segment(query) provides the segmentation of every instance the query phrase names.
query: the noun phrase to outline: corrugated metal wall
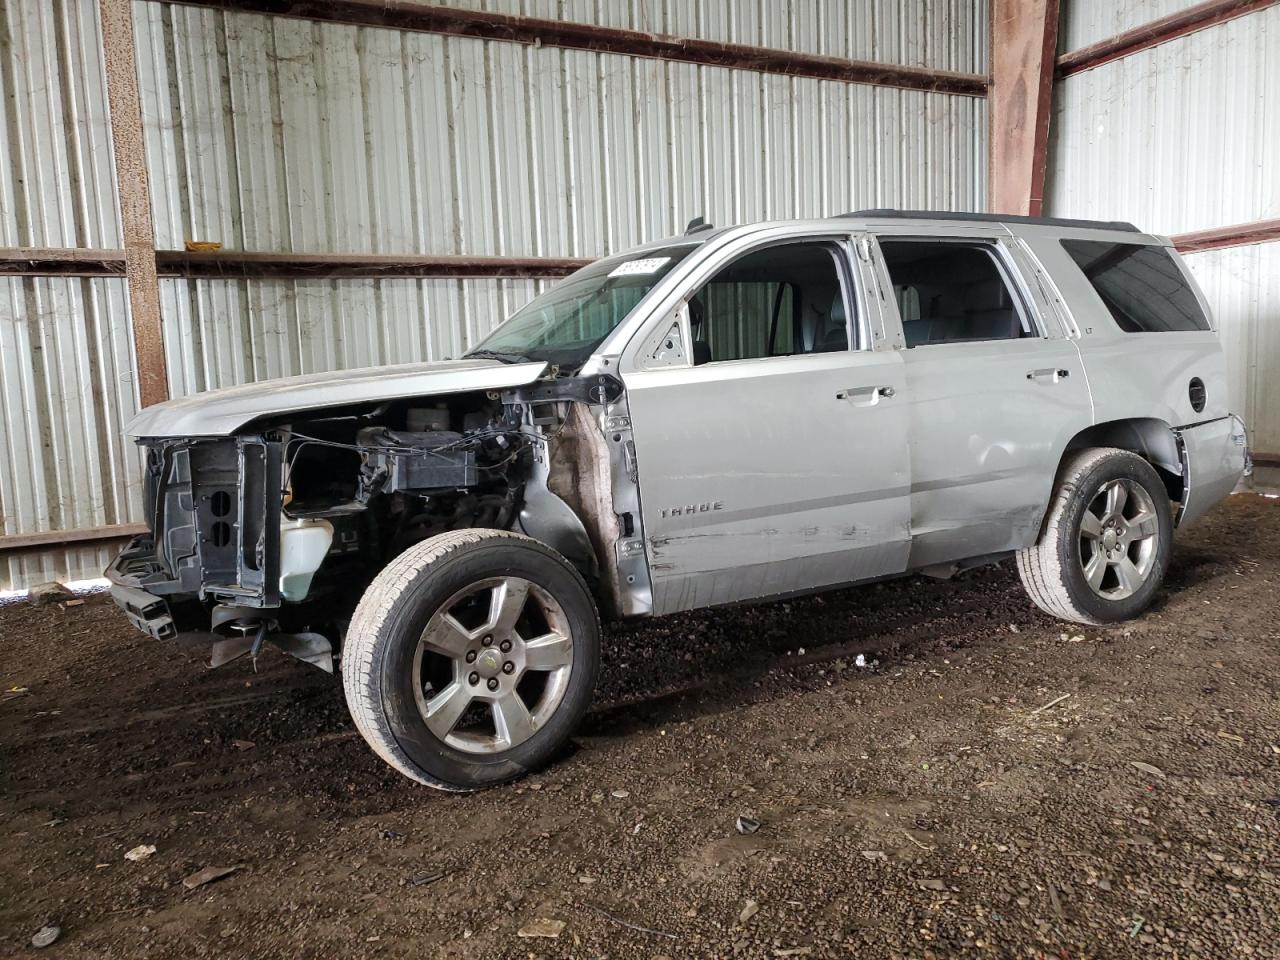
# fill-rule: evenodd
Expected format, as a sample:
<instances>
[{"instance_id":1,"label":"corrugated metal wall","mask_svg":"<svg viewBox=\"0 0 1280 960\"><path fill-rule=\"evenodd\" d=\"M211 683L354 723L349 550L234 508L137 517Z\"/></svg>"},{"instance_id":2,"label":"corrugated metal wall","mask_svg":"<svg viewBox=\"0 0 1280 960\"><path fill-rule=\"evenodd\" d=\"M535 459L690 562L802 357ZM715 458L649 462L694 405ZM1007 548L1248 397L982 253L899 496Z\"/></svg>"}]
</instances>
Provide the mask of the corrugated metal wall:
<instances>
[{"instance_id":1,"label":"corrugated metal wall","mask_svg":"<svg viewBox=\"0 0 1280 960\"><path fill-rule=\"evenodd\" d=\"M452 0L447 6L596 24L602 26L846 58L976 73L986 73L990 0L805 0L796 3L781 0Z\"/></svg>"},{"instance_id":2,"label":"corrugated metal wall","mask_svg":"<svg viewBox=\"0 0 1280 960\"><path fill-rule=\"evenodd\" d=\"M1055 214L1130 219L1144 228L1168 234L1241 223L1276 215L1280 208L1280 175L1276 174L1280 139L1280 5L1217 25L1067 78L1058 83L1051 129L1052 148L1047 199Z\"/></svg>"},{"instance_id":3,"label":"corrugated metal wall","mask_svg":"<svg viewBox=\"0 0 1280 960\"><path fill-rule=\"evenodd\" d=\"M824 214L869 205L982 209L986 190L986 103L980 99L852 85L575 51L215 12L138 0L134 8L157 246L180 249L185 239L215 240L230 248L274 251L596 256L677 231L696 214L718 222ZM135 405L127 302L121 280L0 280L0 391L6 435L0 459L0 534L91 527L138 520L138 459L118 438ZM535 281L319 280L298 281L163 280L160 288L173 395L273 376L455 355L537 291ZM5 117L0 129L0 229L4 246L120 246L95 0L0 0L0 89ZM988 5L984 0L815 0L811 2L502 0L489 9L965 72L987 70ZM0 557L0 588L51 578L96 576L110 551L88 548Z\"/></svg>"},{"instance_id":4,"label":"corrugated metal wall","mask_svg":"<svg viewBox=\"0 0 1280 960\"><path fill-rule=\"evenodd\" d=\"M1254 451L1274 456L1280 449L1280 243L1274 242L1190 254L1185 259L1205 293L1220 329L1228 359L1233 408L1246 419Z\"/></svg>"},{"instance_id":5,"label":"corrugated metal wall","mask_svg":"<svg viewBox=\"0 0 1280 960\"><path fill-rule=\"evenodd\" d=\"M1069 77L1056 85L1046 202L1049 214L1131 221L1148 231L1168 235L1280 217L1280 7L1269 7ZM1248 420L1254 449L1271 453L1280 451L1280 351L1275 331L1278 317L1275 271L1280 265L1280 244L1191 254L1186 259L1205 291L1223 335L1234 376L1232 405ZM1097 0L1066 0L1064 52L1192 5L1181 3L1114 4Z\"/></svg>"},{"instance_id":6,"label":"corrugated metal wall","mask_svg":"<svg viewBox=\"0 0 1280 960\"><path fill-rule=\"evenodd\" d=\"M120 437L121 426L136 410L129 315L124 280L55 278L2 278L0 284L0 533L12 534L59 529L90 528L139 520L136 492L140 463L135 450ZM4 112L0 144L0 245L115 248L121 246L96 2L0 2L0 91ZM99 575L110 551L93 546L46 554L10 554L0 558L0 588L53 578L72 579Z\"/></svg>"},{"instance_id":7,"label":"corrugated metal wall","mask_svg":"<svg viewBox=\"0 0 1280 960\"><path fill-rule=\"evenodd\" d=\"M1109 0L1061 0L1062 16L1060 25L1059 52L1074 51L1180 11L1201 2L1200 0Z\"/></svg>"},{"instance_id":8,"label":"corrugated metal wall","mask_svg":"<svg viewBox=\"0 0 1280 960\"><path fill-rule=\"evenodd\" d=\"M859 202L957 202L965 210L982 202L985 101L551 48L341 26L143 3L138 6L149 153L170 189L155 199L158 243L168 248L191 236L254 249L594 256L672 232L698 213L722 222L837 212Z\"/></svg>"}]
</instances>

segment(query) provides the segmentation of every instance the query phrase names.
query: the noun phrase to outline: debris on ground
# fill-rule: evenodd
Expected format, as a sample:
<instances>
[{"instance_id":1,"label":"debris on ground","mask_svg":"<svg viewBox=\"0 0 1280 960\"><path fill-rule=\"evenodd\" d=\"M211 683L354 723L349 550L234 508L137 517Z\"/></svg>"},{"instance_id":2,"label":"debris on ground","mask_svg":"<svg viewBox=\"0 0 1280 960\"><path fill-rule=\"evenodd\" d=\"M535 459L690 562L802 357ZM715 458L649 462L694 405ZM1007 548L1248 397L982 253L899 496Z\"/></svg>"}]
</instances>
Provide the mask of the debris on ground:
<instances>
[{"instance_id":1,"label":"debris on ground","mask_svg":"<svg viewBox=\"0 0 1280 960\"><path fill-rule=\"evenodd\" d=\"M156 853L157 849L156 845L148 845L144 844L135 847L127 851L124 855L125 859L134 862L140 862L150 857Z\"/></svg>"},{"instance_id":2,"label":"debris on ground","mask_svg":"<svg viewBox=\"0 0 1280 960\"><path fill-rule=\"evenodd\" d=\"M583 904L594 912L615 923L632 930L670 939L678 939L677 935L631 922L608 911L594 904L588 902Z\"/></svg>"},{"instance_id":3,"label":"debris on ground","mask_svg":"<svg viewBox=\"0 0 1280 960\"><path fill-rule=\"evenodd\" d=\"M519 928L517 935L522 938L558 938L566 927L566 922L562 920L545 918L536 918L529 921Z\"/></svg>"},{"instance_id":4,"label":"debris on ground","mask_svg":"<svg viewBox=\"0 0 1280 960\"><path fill-rule=\"evenodd\" d=\"M50 581L28 588L27 599L32 606L42 607L75 599L75 593L61 583L54 581Z\"/></svg>"},{"instance_id":5,"label":"debris on ground","mask_svg":"<svg viewBox=\"0 0 1280 960\"><path fill-rule=\"evenodd\" d=\"M47 948L57 941L61 935L61 928L54 925L48 925L39 929L32 937L30 941L31 948L39 949Z\"/></svg>"},{"instance_id":6,"label":"debris on ground","mask_svg":"<svg viewBox=\"0 0 1280 960\"><path fill-rule=\"evenodd\" d=\"M1037 708L1029 712L1032 716L1037 715L1047 710L1068 699L1072 695L1069 693L1061 695Z\"/></svg>"},{"instance_id":7,"label":"debris on ground","mask_svg":"<svg viewBox=\"0 0 1280 960\"><path fill-rule=\"evenodd\" d=\"M759 905L757 901L753 899L748 899L739 914L739 924L745 924L751 920L759 911Z\"/></svg>"},{"instance_id":8,"label":"debris on ground","mask_svg":"<svg viewBox=\"0 0 1280 960\"><path fill-rule=\"evenodd\" d=\"M448 875L449 871L436 871L429 873L408 878L405 882L408 886L417 887L427 886L439 881Z\"/></svg>"},{"instance_id":9,"label":"debris on ground","mask_svg":"<svg viewBox=\"0 0 1280 960\"><path fill-rule=\"evenodd\" d=\"M1156 777L1160 779L1167 779L1165 772L1155 765L1140 761L1130 761L1130 765L1140 771Z\"/></svg>"},{"instance_id":10,"label":"debris on ground","mask_svg":"<svg viewBox=\"0 0 1280 960\"><path fill-rule=\"evenodd\" d=\"M226 877L242 869L244 864L236 864L229 866L214 866L206 867L184 878L182 882L183 887L188 890L193 890Z\"/></svg>"},{"instance_id":11,"label":"debris on ground","mask_svg":"<svg viewBox=\"0 0 1280 960\"><path fill-rule=\"evenodd\" d=\"M735 826L738 833L744 835L754 834L759 831L762 825L760 821L751 817L743 815L739 815L736 819Z\"/></svg>"}]
</instances>

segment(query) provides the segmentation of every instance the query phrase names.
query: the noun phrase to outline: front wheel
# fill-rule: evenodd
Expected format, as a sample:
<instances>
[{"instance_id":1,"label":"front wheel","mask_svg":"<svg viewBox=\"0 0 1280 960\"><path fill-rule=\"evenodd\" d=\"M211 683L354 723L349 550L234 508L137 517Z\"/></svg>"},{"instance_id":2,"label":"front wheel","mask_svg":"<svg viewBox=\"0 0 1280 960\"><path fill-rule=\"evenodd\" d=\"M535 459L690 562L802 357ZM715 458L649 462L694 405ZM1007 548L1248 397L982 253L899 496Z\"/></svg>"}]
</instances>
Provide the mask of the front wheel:
<instances>
[{"instance_id":1,"label":"front wheel","mask_svg":"<svg viewBox=\"0 0 1280 960\"><path fill-rule=\"evenodd\" d=\"M558 554L534 540L505 531L478 529L445 533L412 546L384 569L364 594L352 618L342 656L343 689L356 726L375 751L400 772L426 785L449 790L474 790L511 780L547 762L562 748L591 701L599 662L599 622L593 599L582 577Z\"/></svg>"},{"instance_id":2,"label":"front wheel","mask_svg":"<svg viewBox=\"0 0 1280 960\"><path fill-rule=\"evenodd\" d=\"M1165 486L1149 462L1128 451L1112 448L1083 450L1064 463L1041 537L1035 545L1018 552L1017 564L1026 592L1041 609L1064 620L1095 625L1135 618L1150 604L1166 573L1172 546L1172 512Z\"/></svg>"}]
</instances>

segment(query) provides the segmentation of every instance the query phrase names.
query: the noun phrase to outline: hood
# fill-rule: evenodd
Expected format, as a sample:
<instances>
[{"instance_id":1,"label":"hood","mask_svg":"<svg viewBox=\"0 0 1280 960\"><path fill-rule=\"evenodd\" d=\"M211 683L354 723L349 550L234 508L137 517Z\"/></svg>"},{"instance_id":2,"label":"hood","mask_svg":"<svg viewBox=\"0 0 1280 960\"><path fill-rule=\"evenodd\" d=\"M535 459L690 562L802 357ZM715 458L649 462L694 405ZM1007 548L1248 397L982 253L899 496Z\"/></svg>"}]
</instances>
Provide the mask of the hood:
<instances>
[{"instance_id":1,"label":"hood","mask_svg":"<svg viewBox=\"0 0 1280 960\"><path fill-rule=\"evenodd\" d=\"M340 407L352 404L484 390L506 390L538 380L548 367L543 361L509 364L492 359L476 358L385 366L321 373L259 382L187 396L145 408L127 425L126 434L135 438L228 436L259 417Z\"/></svg>"}]
</instances>

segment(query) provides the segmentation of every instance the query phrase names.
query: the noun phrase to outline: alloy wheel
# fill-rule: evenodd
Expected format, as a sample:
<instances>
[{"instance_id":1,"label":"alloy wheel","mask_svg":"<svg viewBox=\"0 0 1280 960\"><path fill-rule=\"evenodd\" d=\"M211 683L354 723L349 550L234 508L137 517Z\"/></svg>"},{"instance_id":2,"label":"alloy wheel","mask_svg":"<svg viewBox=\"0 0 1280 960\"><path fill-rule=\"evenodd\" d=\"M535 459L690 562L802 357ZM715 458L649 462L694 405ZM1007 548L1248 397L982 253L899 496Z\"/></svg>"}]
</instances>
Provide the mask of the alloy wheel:
<instances>
[{"instance_id":1,"label":"alloy wheel","mask_svg":"<svg viewBox=\"0 0 1280 960\"><path fill-rule=\"evenodd\" d=\"M526 741L548 722L565 696L573 661L573 639L563 607L545 590L524 578L510 576L481 580L457 592L434 613L420 637L413 661L415 699L421 718L433 735L453 748L474 754L508 751Z\"/></svg>"},{"instance_id":2,"label":"alloy wheel","mask_svg":"<svg viewBox=\"0 0 1280 960\"><path fill-rule=\"evenodd\" d=\"M1147 581L1157 561L1159 541L1159 520L1152 497L1143 486L1129 479L1114 479L1103 484L1082 514L1079 532L1080 560L1086 581L1096 594L1108 600L1120 600L1131 596Z\"/></svg>"}]
</instances>

